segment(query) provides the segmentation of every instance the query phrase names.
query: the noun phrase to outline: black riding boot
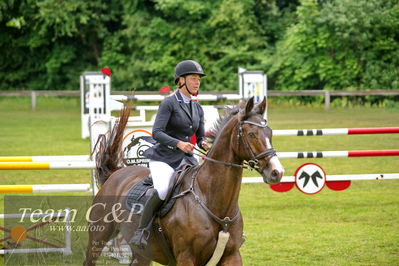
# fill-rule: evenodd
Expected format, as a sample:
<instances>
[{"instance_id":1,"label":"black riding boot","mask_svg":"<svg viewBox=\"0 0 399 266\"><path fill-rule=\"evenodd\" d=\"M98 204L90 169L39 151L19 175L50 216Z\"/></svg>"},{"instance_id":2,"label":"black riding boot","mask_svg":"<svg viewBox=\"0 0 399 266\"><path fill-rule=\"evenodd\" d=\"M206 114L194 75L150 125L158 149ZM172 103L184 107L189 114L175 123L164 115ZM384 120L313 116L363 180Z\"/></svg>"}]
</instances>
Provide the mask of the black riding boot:
<instances>
[{"instance_id":1,"label":"black riding boot","mask_svg":"<svg viewBox=\"0 0 399 266\"><path fill-rule=\"evenodd\" d=\"M154 192L147 201L144 207L141 218L140 223L138 228L135 232L130 242L141 249L145 248L150 235L150 230L151 230L150 226L153 219L156 211L164 201L159 198L158 192L155 190Z\"/></svg>"}]
</instances>

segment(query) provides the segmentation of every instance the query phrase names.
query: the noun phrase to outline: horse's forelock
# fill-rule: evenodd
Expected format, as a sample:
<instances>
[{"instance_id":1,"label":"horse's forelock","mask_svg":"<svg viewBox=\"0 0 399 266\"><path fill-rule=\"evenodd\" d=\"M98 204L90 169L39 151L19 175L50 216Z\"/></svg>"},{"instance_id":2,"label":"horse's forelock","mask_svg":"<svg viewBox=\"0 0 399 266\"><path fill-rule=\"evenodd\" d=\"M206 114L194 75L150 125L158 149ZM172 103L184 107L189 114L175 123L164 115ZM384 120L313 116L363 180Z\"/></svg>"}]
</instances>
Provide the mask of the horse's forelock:
<instances>
[{"instance_id":1,"label":"horse's forelock","mask_svg":"<svg viewBox=\"0 0 399 266\"><path fill-rule=\"evenodd\" d=\"M254 111L252 111L244 115L241 119L243 121L247 120L253 116L256 115L258 115L258 113Z\"/></svg>"}]
</instances>

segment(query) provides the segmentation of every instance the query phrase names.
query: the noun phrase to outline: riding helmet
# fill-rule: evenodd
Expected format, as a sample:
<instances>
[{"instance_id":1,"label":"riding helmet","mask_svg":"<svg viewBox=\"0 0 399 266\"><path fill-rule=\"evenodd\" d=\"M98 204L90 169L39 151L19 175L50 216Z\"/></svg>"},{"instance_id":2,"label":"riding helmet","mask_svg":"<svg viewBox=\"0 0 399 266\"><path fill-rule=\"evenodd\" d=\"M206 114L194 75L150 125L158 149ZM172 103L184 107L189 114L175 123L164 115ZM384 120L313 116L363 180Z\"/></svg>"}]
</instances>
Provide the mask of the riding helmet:
<instances>
[{"instance_id":1,"label":"riding helmet","mask_svg":"<svg viewBox=\"0 0 399 266\"><path fill-rule=\"evenodd\" d=\"M198 62L191 60L186 60L177 64L175 70L174 76L175 84L179 83L178 82L179 77L184 76L190 74L197 74L201 76L205 76L206 75L203 70L201 66Z\"/></svg>"}]
</instances>

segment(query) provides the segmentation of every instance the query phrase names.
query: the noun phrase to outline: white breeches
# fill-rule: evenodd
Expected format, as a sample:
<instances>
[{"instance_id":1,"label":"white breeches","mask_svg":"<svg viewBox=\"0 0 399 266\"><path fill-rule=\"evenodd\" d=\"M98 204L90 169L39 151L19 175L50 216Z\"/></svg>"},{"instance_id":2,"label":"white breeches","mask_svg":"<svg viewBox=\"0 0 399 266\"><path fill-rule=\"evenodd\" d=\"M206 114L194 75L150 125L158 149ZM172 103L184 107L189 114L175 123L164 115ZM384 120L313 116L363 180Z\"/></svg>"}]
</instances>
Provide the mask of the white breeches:
<instances>
[{"instance_id":1,"label":"white breeches","mask_svg":"<svg viewBox=\"0 0 399 266\"><path fill-rule=\"evenodd\" d=\"M154 187L157 191L161 200L165 200L166 197L168 192L169 185L172 179L173 173L175 172L173 168L167 164L163 162L158 161L150 160L149 165L153 181Z\"/></svg>"}]
</instances>

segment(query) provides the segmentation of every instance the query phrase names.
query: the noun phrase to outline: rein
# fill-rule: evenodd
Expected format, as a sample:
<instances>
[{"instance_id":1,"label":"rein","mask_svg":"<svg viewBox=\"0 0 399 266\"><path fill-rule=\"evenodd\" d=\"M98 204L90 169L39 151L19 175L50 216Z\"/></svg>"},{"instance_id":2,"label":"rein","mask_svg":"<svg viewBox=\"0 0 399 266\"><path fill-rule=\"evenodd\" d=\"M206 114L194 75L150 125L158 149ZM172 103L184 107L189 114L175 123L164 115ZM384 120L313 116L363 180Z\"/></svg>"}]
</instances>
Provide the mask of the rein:
<instances>
[{"instance_id":1,"label":"rein","mask_svg":"<svg viewBox=\"0 0 399 266\"><path fill-rule=\"evenodd\" d=\"M259 160L265 157L271 157L276 155L276 152L274 148L267 149L259 154L255 155L243 133L242 126L244 124L249 124L254 125L261 128L266 128L268 124L261 124L250 121L240 121L238 129L238 146L240 138L242 138L245 147L247 151L248 151L252 158L246 162L245 160L242 164L238 164L217 160L207 156L206 155L208 154L194 147L195 150L203 154L203 155L194 153L192 154L198 156L201 158L215 163L224 165L232 167L247 169L253 170L257 170L258 172L262 172L266 166L262 168L259 167Z\"/></svg>"},{"instance_id":2,"label":"rein","mask_svg":"<svg viewBox=\"0 0 399 266\"><path fill-rule=\"evenodd\" d=\"M227 162L222 161L214 159L210 157L206 156L208 154L194 147L195 150L203 154L201 155L202 154L192 153L192 154L197 156L205 160L207 160L215 163L224 165L233 167L249 169L251 168L247 165L242 164L238 164Z\"/></svg>"}]
</instances>

